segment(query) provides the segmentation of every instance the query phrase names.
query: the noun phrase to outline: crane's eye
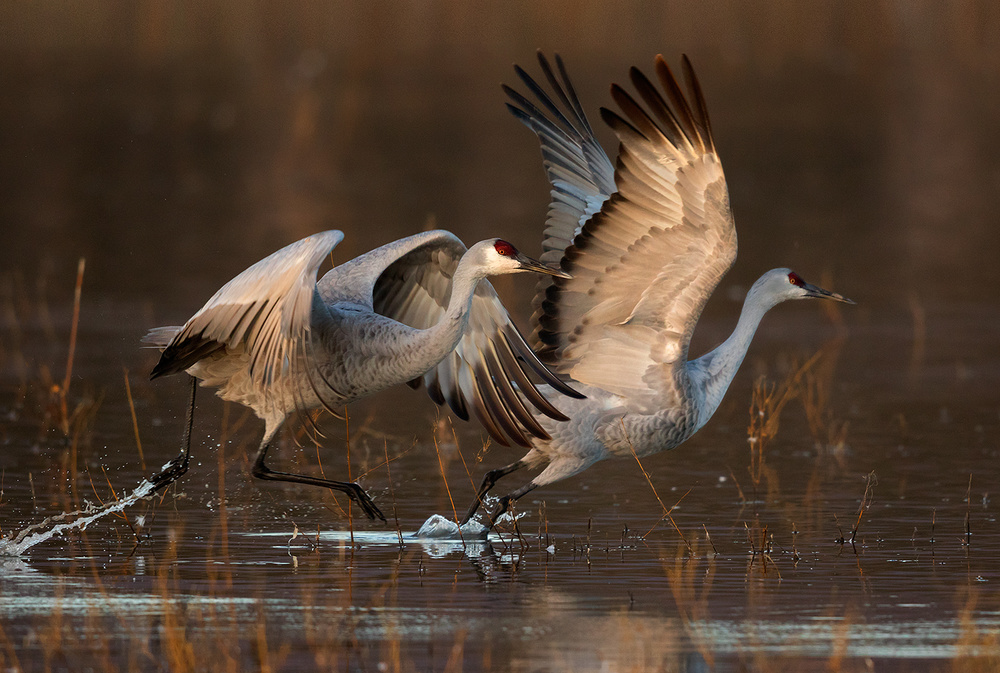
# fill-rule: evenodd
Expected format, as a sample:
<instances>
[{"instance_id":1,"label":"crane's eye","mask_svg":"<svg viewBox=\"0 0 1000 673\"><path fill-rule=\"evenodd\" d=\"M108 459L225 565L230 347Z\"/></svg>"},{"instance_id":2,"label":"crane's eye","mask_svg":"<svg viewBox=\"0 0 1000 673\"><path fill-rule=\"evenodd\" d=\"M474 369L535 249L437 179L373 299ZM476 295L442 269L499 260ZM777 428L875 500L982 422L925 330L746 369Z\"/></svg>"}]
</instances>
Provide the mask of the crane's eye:
<instances>
[{"instance_id":1,"label":"crane's eye","mask_svg":"<svg viewBox=\"0 0 1000 673\"><path fill-rule=\"evenodd\" d=\"M799 276L795 272L790 272L788 277L789 282L794 285L800 287L804 285L805 281Z\"/></svg>"},{"instance_id":2,"label":"crane's eye","mask_svg":"<svg viewBox=\"0 0 1000 673\"><path fill-rule=\"evenodd\" d=\"M502 240L497 240L494 246L497 253L503 256L513 256L517 254L516 248L511 244Z\"/></svg>"}]
</instances>

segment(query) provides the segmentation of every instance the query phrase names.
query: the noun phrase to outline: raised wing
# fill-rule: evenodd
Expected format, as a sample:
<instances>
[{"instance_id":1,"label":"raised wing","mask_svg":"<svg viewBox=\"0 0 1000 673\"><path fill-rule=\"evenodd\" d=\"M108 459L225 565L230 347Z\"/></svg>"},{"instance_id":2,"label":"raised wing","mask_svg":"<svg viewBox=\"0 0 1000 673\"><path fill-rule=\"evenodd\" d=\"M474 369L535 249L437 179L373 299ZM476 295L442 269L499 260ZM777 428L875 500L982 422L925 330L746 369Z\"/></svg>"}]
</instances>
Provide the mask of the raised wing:
<instances>
[{"instance_id":1,"label":"raised wing","mask_svg":"<svg viewBox=\"0 0 1000 673\"><path fill-rule=\"evenodd\" d=\"M468 420L470 408L494 438L504 446L513 441L523 446L530 446L529 435L549 438L525 404L525 400L541 412L560 420L567 420L535 388L529 373L567 395L579 396L548 371L538 360L512 322L491 284L484 279L477 287L472 304L468 329L454 351L421 378L410 382L415 388L423 381L432 399L439 404L447 403L459 417ZM451 294L452 277L466 248L458 238L445 230L416 235L426 238L421 245L405 253L386 267L373 283L372 306L378 312L415 328L426 329L436 324L444 313Z\"/></svg>"},{"instance_id":2,"label":"raised wing","mask_svg":"<svg viewBox=\"0 0 1000 673\"><path fill-rule=\"evenodd\" d=\"M309 334L312 303L316 288L316 275L321 262L343 239L342 231L330 230L303 239L285 247L253 265L227 283L193 316L180 328L159 328L151 330L144 342L165 348L151 374L151 378L183 371L220 349L241 350L249 356L249 371L254 383L267 386L289 373L289 368L306 346Z\"/></svg>"},{"instance_id":3,"label":"raised wing","mask_svg":"<svg viewBox=\"0 0 1000 673\"><path fill-rule=\"evenodd\" d=\"M627 397L634 406L659 407L682 399L683 369L693 328L709 296L735 259L737 243L724 175L712 139L709 120L701 90L687 57L683 59L684 74L690 94L686 96L661 55L654 64L662 92L635 67L629 73L645 109L618 85L612 85L612 95L625 117L602 108L602 116L620 138L620 148L614 176L617 191L603 204L600 211L587 221L565 250L561 264L574 278L554 280L538 302L536 337L544 344L546 361L578 381ZM577 138L588 138L586 129L577 124Z\"/></svg>"},{"instance_id":4,"label":"raised wing","mask_svg":"<svg viewBox=\"0 0 1000 673\"><path fill-rule=\"evenodd\" d=\"M559 55L555 56L559 77L554 72L547 58L540 50L537 55L541 69L561 106L523 69L515 65L515 72L545 111L506 84L502 88L512 102L507 104L508 110L538 136L541 146L544 167L551 186L551 199L544 231L541 261L558 265L565 252L584 225L616 189L612 163L596 138ZM539 279L533 303L532 322L534 326L531 342L542 360L554 365L558 364L553 350L541 340L539 321L544 312L541 306L554 277L544 276Z\"/></svg>"},{"instance_id":5,"label":"raised wing","mask_svg":"<svg viewBox=\"0 0 1000 673\"><path fill-rule=\"evenodd\" d=\"M587 220L592 216L615 190L613 165L596 138L560 57L555 57L559 78L555 75L546 57L538 51L539 64L555 95L565 109L565 114L540 85L518 66L514 66L518 76L549 114L551 118L528 99L506 85L502 87L512 102L507 104L509 111L537 134L540 141L545 169L552 187L550 203L543 241L543 261L557 263Z\"/></svg>"}]
</instances>

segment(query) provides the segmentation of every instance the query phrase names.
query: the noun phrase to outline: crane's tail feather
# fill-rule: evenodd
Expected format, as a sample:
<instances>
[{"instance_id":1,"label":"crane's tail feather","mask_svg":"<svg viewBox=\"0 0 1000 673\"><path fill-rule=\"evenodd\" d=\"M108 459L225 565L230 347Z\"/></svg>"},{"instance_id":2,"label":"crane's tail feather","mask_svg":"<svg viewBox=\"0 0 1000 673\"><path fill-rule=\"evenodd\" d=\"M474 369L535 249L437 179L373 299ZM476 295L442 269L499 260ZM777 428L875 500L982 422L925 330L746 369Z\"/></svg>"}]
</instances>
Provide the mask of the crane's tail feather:
<instances>
[{"instance_id":1,"label":"crane's tail feather","mask_svg":"<svg viewBox=\"0 0 1000 673\"><path fill-rule=\"evenodd\" d=\"M151 329L141 338L140 342L144 347L164 349L173 338L182 328L182 326L164 326Z\"/></svg>"}]
</instances>

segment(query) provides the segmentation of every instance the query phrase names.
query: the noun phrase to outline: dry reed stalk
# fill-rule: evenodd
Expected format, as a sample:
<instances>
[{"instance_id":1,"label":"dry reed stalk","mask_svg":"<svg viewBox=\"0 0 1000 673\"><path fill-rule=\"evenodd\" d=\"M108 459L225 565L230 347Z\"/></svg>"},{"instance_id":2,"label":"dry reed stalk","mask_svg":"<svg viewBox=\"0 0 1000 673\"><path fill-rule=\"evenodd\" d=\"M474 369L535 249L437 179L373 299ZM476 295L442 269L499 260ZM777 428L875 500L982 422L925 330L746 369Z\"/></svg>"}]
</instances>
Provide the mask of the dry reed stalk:
<instances>
[{"instance_id":1,"label":"dry reed stalk","mask_svg":"<svg viewBox=\"0 0 1000 673\"><path fill-rule=\"evenodd\" d=\"M750 421L747 432L750 449L750 461L748 471L753 487L753 502L759 500L759 491L763 477L767 478L769 494L777 489L773 485L777 477L773 470L766 463L764 450L769 440L777 433L777 422L772 422L780 411L777 404L781 398L776 396L776 386L770 383L762 376L756 381L752 394L750 410Z\"/></svg>"},{"instance_id":2,"label":"dry reed stalk","mask_svg":"<svg viewBox=\"0 0 1000 673\"><path fill-rule=\"evenodd\" d=\"M859 507L858 516L851 536L850 543L854 546L857 534L861 524L864 513L869 509L873 501L874 494L873 491L874 486L877 485L877 479L874 470L867 475L865 490Z\"/></svg>"},{"instance_id":3,"label":"dry reed stalk","mask_svg":"<svg viewBox=\"0 0 1000 673\"><path fill-rule=\"evenodd\" d=\"M648 473L645 469L637 455L623 422L623 417L619 421L621 425L622 431L629 445L631 452L654 495L661 507L663 514L658 521L641 537L644 539L649 535L664 518L668 519L673 527L689 550L692 549L670 513L686 496L692 490L690 489L681 496L670 509L667 509L654 486ZM588 530L588 539L589 537L589 528Z\"/></svg>"},{"instance_id":4,"label":"dry reed stalk","mask_svg":"<svg viewBox=\"0 0 1000 673\"><path fill-rule=\"evenodd\" d=\"M453 518L456 524L459 525L459 519L448 481L446 471L444 467L438 442L436 436L434 436L433 441L435 448L439 467L453 513Z\"/></svg>"},{"instance_id":5,"label":"dry reed stalk","mask_svg":"<svg viewBox=\"0 0 1000 673\"><path fill-rule=\"evenodd\" d=\"M460 446L456 431L450 417L447 419L451 429L458 455L459 455L474 493L478 492L475 482L462 452ZM483 450L485 451L486 445L484 444Z\"/></svg>"},{"instance_id":6,"label":"dry reed stalk","mask_svg":"<svg viewBox=\"0 0 1000 673\"><path fill-rule=\"evenodd\" d=\"M112 484L103 463L101 469L109 489L115 502L119 502L119 498ZM138 533L129 520L126 512L124 510L114 514L118 518L123 519L132 531L134 536L138 539ZM92 480L92 476L87 469L88 478L95 497L98 501L99 505L103 508L105 504L97 492Z\"/></svg>"},{"instance_id":7,"label":"dry reed stalk","mask_svg":"<svg viewBox=\"0 0 1000 673\"><path fill-rule=\"evenodd\" d=\"M124 379L125 386L136 443L140 459L141 468L145 472L147 468L144 458L143 450L140 437L136 411L131 391L129 377L129 373L127 368L123 367Z\"/></svg>"},{"instance_id":8,"label":"dry reed stalk","mask_svg":"<svg viewBox=\"0 0 1000 673\"><path fill-rule=\"evenodd\" d=\"M964 543L966 548L971 547L971 488L973 475L970 473L966 496L966 504L967 504L964 522L965 535L965 539Z\"/></svg>"},{"instance_id":9,"label":"dry reed stalk","mask_svg":"<svg viewBox=\"0 0 1000 673\"><path fill-rule=\"evenodd\" d=\"M741 503L746 503L747 501L743 490L741 486L732 469L730 467L730 476L736 486Z\"/></svg>"},{"instance_id":10,"label":"dry reed stalk","mask_svg":"<svg viewBox=\"0 0 1000 673\"><path fill-rule=\"evenodd\" d=\"M387 472L387 477L389 484L390 495L392 504L393 517L399 543L401 550L404 546L404 545L398 518L397 508L391 471L387 448L387 442L384 441L385 464Z\"/></svg>"},{"instance_id":11,"label":"dry reed stalk","mask_svg":"<svg viewBox=\"0 0 1000 673\"><path fill-rule=\"evenodd\" d=\"M707 525L703 523L703 528L707 539L709 543L712 548L714 555L718 556L719 552L715 546L713 541L707 528Z\"/></svg>"},{"instance_id":12,"label":"dry reed stalk","mask_svg":"<svg viewBox=\"0 0 1000 673\"><path fill-rule=\"evenodd\" d=\"M65 376L59 392L60 425L65 436L69 436L69 415L67 409L67 397L71 381L78 329L83 279L85 267L85 258L80 258L78 262L77 278L74 293L73 313Z\"/></svg>"}]
</instances>

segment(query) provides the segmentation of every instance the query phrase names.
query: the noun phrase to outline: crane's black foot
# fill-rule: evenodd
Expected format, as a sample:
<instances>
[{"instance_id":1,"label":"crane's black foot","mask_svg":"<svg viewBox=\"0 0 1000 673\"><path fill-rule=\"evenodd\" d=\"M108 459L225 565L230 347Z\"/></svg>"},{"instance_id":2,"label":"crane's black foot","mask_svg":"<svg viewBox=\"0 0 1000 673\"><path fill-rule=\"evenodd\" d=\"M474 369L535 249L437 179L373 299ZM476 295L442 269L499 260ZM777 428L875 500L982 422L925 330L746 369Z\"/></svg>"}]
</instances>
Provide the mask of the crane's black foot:
<instances>
[{"instance_id":1,"label":"crane's black foot","mask_svg":"<svg viewBox=\"0 0 1000 673\"><path fill-rule=\"evenodd\" d=\"M499 478L500 478L512 471L509 466L489 471L485 474L475 499L460 524L463 525L469 521L483 503L483 499L487 494L495 485Z\"/></svg>"},{"instance_id":2,"label":"crane's black foot","mask_svg":"<svg viewBox=\"0 0 1000 673\"><path fill-rule=\"evenodd\" d=\"M498 519L510 509L511 505L515 502L516 498L513 493L501 496L497 505L494 509L489 518L489 523L488 530L493 529Z\"/></svg>"},{"instance_id":3,"label":"crane's black foot","mask_svg":"<svg viewBox=\"0 0 1000 673\"><path fill-rule=\"evenodd\" d=\"M153 485L154 492L166 487L175 482L188 471L190 463L190 452L184 451L164 465L161 471L149 478L149 482Z\"/></svg>"},{"instance_id":4,"label":"crane's black foot","mask_svg":"<svg viewBox=\"0 0 1000 673\"><path fill-rule=\"evenodd\" d=\"M344 492L349 496L351 500L358 504L370 520L380 519L382 522L386 522L386 518L367 493L356 483L347 483Z\"/></svg>"},{"instance_id":5,"label":"crane's black foot","mask_svg":"<svg viewBox=\"0 0 1000 673\"><path fill-rule=\"evenodd\" d=\"M487 494L495 485L499 479L525 466L526 462L522 459L509 465L489 471L485 474L474 501L461 521L459 525L465 525L478 510Z\"/></svg>"}]
</instances>

